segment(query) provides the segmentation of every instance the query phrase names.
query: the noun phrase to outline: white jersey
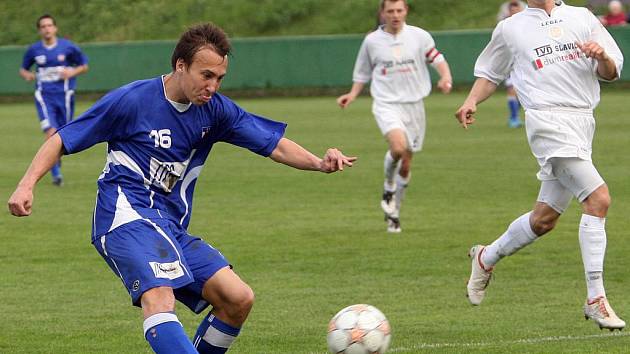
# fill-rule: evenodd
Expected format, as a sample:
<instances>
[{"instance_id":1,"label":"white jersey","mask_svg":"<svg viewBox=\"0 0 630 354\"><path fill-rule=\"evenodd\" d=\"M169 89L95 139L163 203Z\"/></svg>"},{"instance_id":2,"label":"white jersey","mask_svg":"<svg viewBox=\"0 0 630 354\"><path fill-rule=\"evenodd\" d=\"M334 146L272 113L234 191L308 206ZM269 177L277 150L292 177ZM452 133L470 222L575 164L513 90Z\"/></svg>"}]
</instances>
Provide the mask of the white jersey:
<instances>
[{"instance_id":1,"label":"white jersey","mask_svg":"<svg viewBox=\"0 0 630 354\"><path fill-rule=\"evenodd\" d=\"M589 9L564 5L554 7L549 16L544 9L528 8L500 22L493 32L491 41L477 59L474 72L475 76L487 79L499 85L509 74L517 91L519 100L526 109L542 109L556 107L567 107L593 110L597 106L600 96L596 60L585 57L575 43L594 41L601 45L616 64L618 77L620 76L623 63L623 55L614 40Z\"/></svg>"},{"instance_id":2,"label":"white jersey","mask_svg":"<svg viewBox=\"0 0 630 354\"><path fill-rule=\"evenodd\" d=\"M410 103L420 101L430 93L431 89L430 75L427 67L427 63L435 65L444 61L444 57L435 47L434 41L430 34L423 29L405 24L398 34L394 35L385 31L383 26L366 36L359 51L354 68L353 81L359 83L366 83L371 81L370 89L372 97L376 100L388 103Z\"/></svg>"}]
</instances>

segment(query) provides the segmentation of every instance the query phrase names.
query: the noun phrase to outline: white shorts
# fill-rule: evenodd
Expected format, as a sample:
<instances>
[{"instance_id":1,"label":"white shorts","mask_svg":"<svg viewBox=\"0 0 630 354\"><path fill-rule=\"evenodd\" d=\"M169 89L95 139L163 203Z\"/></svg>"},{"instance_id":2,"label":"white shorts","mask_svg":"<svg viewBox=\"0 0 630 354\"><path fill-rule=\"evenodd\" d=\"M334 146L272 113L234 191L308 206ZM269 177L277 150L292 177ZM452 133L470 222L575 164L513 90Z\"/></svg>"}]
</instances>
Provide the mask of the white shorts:
<instances>
[{"instance_id":1,"label":"white shorts","mask_svg":"<svg viewBox=\"0 0 630 354\"><path fill-rule=\"evenodd\" d=\"M583 202L588 196L605 183L592 162L574 157L572 158L553 158L549 161L555 179L543 180L541 186L537 201L545 203L561 214L565 211L569 204L572 197L576 197L579 202Z\"/></svg>"},{"instance_id":2,"label":"white shorts","mask_svg":"<svg viewBox=\"0 0 630 354\"><path fill-rule=\"evenodd\" d=\"M575 158L591 162L592 143L595 127L595 122L591 110L586 110L563 108L555 108L547 110L538 110L528 109L525 113L525 120L528 142L532 152L540 166L540 170L537 175L538 179L542 181L556 179L550 159L558 157Z\"/></svg>"},{"instance_id":3,"label":"white shorts","mask_svg":"<svg viewBox=\"0 0 630 354\"><path fill-rule=\"evenodd\" d=\"M422 150L426 127L426 120L423 100L412 103L387 103L374 100L372 110L376 121L381 131L384 136L393 129L400 129L405 132L407 139L407 145L409 151L416 152Z\"/></svg>"}]
</instances>

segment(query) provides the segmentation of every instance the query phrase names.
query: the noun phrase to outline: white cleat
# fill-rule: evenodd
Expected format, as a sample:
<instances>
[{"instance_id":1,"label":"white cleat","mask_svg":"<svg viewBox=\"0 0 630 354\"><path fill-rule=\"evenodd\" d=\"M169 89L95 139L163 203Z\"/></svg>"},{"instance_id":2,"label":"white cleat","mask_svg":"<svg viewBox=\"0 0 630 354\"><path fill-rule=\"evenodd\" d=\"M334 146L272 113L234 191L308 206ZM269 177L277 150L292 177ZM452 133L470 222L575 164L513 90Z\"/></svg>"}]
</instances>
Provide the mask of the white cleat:
<instances>
[{"instance_id":1,"label":"white cleat","mask_svg":"<svg viewBox=\"0 0 630 354\"><path fill-rule=\"evenodd\" d=\"M383 194L381 202L381 207L384 212L388 217L393 217L396 212L396 203L395 192L384 191Z\"/></svg>"},{"instance_id":2,"label":"white cleat","mask_svg":"<svg viewBox=\"0 0 630 354\"><path fill-rule=\"evenodd\" d=\"M493 268L486 270L483 266L480 259L481 255L485 248L485 246L477 245L471 248L468 255L472 260L472 269L470 277L467 284L467 295L469 302L473 305L479 305L482 301L485 295L485 290L489 284L492 274Z\"/></svg>"},{"instance_id":3,"label":"white cleat","mask_svg":"<svg viewBox=\"0 0 630 354\"><path fill-rule=\"evenodd\" d=\"M600 329L608 328L611 332L617 329L621 331L626 325L624 321L618 317L610 305L606 297L600 296L590 301L587 300L584 306L584 315L587 320L592 319L599 325Z\"/></svg>"},{"instance_id":4,"label":"white cleat","mask_svg":"<svg viewBox=\"0 0 630 354\"><path fill-rule=\"evenodd\" d=\"M402 229L401 230L400 219L397 217L392 217L387 215L386 214L385 219L387 222L387 232L390 233L401 233Z\"/></svg>"}]
</instances>

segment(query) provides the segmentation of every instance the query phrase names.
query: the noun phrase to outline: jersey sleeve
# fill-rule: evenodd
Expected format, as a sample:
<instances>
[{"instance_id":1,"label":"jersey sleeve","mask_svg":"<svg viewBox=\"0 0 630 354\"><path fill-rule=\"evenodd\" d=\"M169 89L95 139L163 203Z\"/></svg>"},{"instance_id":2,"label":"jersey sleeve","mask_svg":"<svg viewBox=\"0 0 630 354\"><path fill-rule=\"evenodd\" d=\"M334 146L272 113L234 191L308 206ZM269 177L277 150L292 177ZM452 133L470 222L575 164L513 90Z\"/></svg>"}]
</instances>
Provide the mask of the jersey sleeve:
<instances>
[{"instance_id":1,"label":"jersey sleeve","mask_svg":"<svg viewBox=\"0 0 630 354\"><path fill-rule=\"evenodd\" d=\"M503 28L505 21L501 21L496 27L492 34L491 40L479 56L475 64L474 71L474 77L484 78L496 84L500 84L508 76L513 64L513 56L505 40L503 33Z\"/></svg>"},{"instance_id":2,"label":"jersey sleeve","mask_svg":"<svg viewBox=\"0 0 630 354\"><path fill-rule=\"evenodd\" d=\"M610 56L614 62L617 70L617 75L616 79L620 78L623 65L624 58L622 53L615 41L599 20L589 11L587 9L588 22L591 28L591 39L600 45L604 49L608 56ZM600 77L597 71L597 61L594 61L594 71L600 81L609 81Z\"/></svg>"},{"instance_id":3,"label":"jersey sleeve","mask_svg":"<svg viewBox=\"0 0 630 354\"><path fill-rule=\"evenodd\" d=\"M72 64L76 66L79 66L84 65L88 63L88 59L86 55L82 52L78 46L73 43L71 43L69 47L69 56L68 61Z\"/></svg>"},{"instance_id":4,"label":"jersey sleeve","mask_svg":"<svg viewBox=\"0 0 630 354\"><path fill-rule=\"evenodd\" d=\"M362 83L366 83L370 81L372 76L373 64L369 55L367 37L362 43L356 59L353 74L353 82Z\"/></svg>"},{"instance_id":5,"label":"jersey sleeve","mask_svg":"<svg viewBox=\"0 0 630 354\"><path fill-rule=\"evenodd\" d=\"M422 54L424 55L426 63L431 64L434 68L438 64L445 61L445 59L441 52L440 53L436 47L435 42L431 35L427 32L422 33Z\"/></svg>"},{"instance_id":6,"label":"jersey sleeve","mask_svg":"<svg viewBox=\"0 0 630 354\"><path fill-rule=\"evenodd\" d=\"M25 54L24 54L21 68L25 70L30 70L30 69L34 63L33 47L29 47Z\"/></svg>"},{"instance_id":7,"label":"jersey sleeve","mask_svg":"<svg viewBox=\"0 0 630 354\"><path fill-rule=\"evenodd\" d=\"M218 113L221 118L221 125L216 134L215 140L224 142L248 149L253 152L262 156L267 157L271 154L278 144L279 140L283 137L286 127L285 123L275 121L247 112L227 98L222 97L219 106L220 111Z\"/></svg>"},{"instance_id":8,"label":"jersey sleeve","mask_svg":"<svg viewBox=\"0 0 630 354\"><path fill-rule=\"evenodd\" d=\"M61 127L58 131L64 146L65 154L71 154L79 152L99 143L115 139L124 135L125 126L128 122L125 118L127 115L119 108L125 106L122 100L124 93L120 89L111 92L98 101L84 113L76 119ZM131 108L127 107L127 111Z\"/></svg>"}]
</instances>

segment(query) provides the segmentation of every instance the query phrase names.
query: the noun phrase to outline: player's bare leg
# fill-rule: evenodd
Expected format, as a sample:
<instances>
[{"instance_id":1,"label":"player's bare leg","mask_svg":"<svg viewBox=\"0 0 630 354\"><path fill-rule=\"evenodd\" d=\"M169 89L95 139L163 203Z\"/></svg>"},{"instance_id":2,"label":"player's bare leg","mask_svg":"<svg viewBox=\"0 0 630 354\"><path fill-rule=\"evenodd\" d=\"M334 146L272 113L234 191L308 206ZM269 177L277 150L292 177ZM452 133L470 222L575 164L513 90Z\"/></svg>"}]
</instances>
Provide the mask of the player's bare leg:
<instances>
[{"instance_id":1,"label":"player's bare leg","mask_svg":"<svg viewBox=\"0 0 630 354\"><path fill-rule=\"evenodd\" d=\"M580 246L584 265L588 294L584 309L585 318L594 320L600 328L617 329L622 330L625 326L625 322L619 318L611 307L607 300L603 282L603 267L606 245L605 219L611 200L607 186L604 184L588 196L582 203L583 214L580 222L579 233Z\"/></svg>"},{"instance_id":2,"label":"player's bare leg","mask_svg":"<svg viewBox=\"0 0 630 354\"><path fill-rule=\"evenodd\" d=\"M385 177L383 196L381 202L381 206L385 214L385 218L388 224L388 232L392 232L396 233L401 231L400 225L399 212L400 203L396 198L399 190L397 182L401 180L400 176L404 165L405 170L404 174L408 177L411 158L408 148L406 135L402 129L393 129L387 133L386 138L390 147L386 154L384 163ZM403 191L406 186L406 182L402 189Z\"/></svg>"},{"instance_id":3,"label":"player's bare leg","mask_svg":"<svg viewBox=\"0 0 630 354\"><path fill-rule=\"evenodd\" d=\"M175 313L175 298L172 288L168 287L157 287L149 290L144 293L141 298L141 302L144 318L143 329L144 327L145 338L149 343L154 351L159 354L178 353L195 354L197 351L187 336Z\"/></svg>"},{"instance_id":4,"label":"player's bare leg","mask_svg":"<svg viewBox=\"0 0 630 354\"><path fill-rule=\"evenodd\" d=\"M224 267L215 273L204 285L202 295L213 307L211 311L201 323L193 340L194 345L200 353L225 353L236 338L254 303L254 294L251 288L244 282L228 267Z\"/></svg>"}]
</instances>

